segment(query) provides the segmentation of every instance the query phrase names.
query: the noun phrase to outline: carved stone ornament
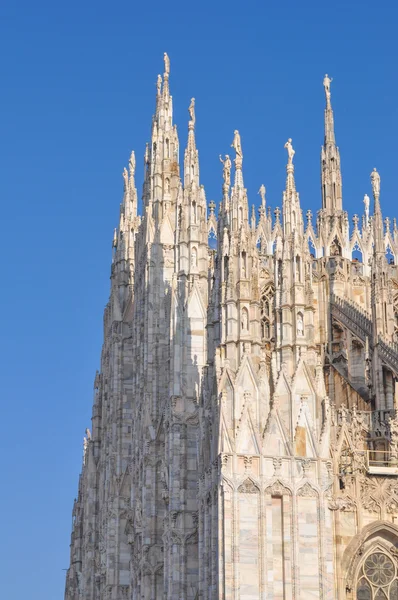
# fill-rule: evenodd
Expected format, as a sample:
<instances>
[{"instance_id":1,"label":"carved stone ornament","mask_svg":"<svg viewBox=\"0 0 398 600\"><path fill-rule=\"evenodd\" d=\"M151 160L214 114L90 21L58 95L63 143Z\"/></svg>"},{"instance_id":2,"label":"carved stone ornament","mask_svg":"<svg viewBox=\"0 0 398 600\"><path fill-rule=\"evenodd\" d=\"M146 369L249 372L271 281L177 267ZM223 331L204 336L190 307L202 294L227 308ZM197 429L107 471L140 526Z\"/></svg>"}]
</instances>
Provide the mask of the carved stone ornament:
<instances>
[{"instance_id":1,"label":"carved stone ornament","mask_svg":"<svg viewBox=\"0 0 398 600\"><path fill-rule=\"evenodd\" d=\"M342 511L352 512L356 510L356 506L354 501L349 497L345 496L333 497L329 500L328 505L329 509L333 511L339 510Z\"/></svg>"},{"instance_id":2,"label":"carved stone ornament","mask_svg":"<svg viewBox=\"0 0 398 600\"><path fill-rule=\"evenodd\" d=\"M318 493L307 481L297 492L297 496L314 497L318 497Z\"/></svg>"},{"instance_id":3,"label":"carved stone ornament","mask_svg":"<svg viewBox=\"0 0 398 600\"><path fill-rule=\"evenodd\" d=\"M266 487L265 492L267 494L271 494L269 495L274 496L291 495L291 490L287 487L286 487L279 479L270 485Z\"/></svg>"},{"instance_id":4,"label":"carved stone ornament","mask_svg":"<svg viewBox=\"0 0 398 600\"><path fill-rule=\"evenodd\" d=\"M250 493L250 494L259 492L259 490L251 479L247 479L238 487L238 492L243 493Z\"/></svg>"}]
</instances>

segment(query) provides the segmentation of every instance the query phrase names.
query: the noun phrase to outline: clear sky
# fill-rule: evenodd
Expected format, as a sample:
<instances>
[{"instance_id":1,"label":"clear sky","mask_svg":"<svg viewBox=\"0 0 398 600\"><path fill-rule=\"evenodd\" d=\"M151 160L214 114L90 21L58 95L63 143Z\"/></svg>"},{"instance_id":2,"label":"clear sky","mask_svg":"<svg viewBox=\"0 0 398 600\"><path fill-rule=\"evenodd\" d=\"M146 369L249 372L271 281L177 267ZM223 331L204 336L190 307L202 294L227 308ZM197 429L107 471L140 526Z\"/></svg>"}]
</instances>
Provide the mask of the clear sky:
<instances>
[{"instance_id":1,"label":"clear sky","mask_svg":"<svg viewBox=\"0 0 398 600\"><path fill-rule=\"evenodd\" d=\"M196 97L197 136L201 173L208 200L219 202L222 180L218 154L228 152L236 127L241 133L244 156L244 177L251 203L258 203L257 189L264 182L269 205L280 206L285 177L285 140L292 136L295 149L296 180L303 210L320 208L319 157L323 134L324 95L322 82L325 72L333 77L332 100L343 171L343 204L350 214L363 211L362 197L371 190L369 174L376 165L381 175L381 197L384 216L397 214L396 163L398 102L396 25L398 12L394 1L294 1L164 2L18 1L2 0L0 10L0 158L2 317L0 356L2 412L0 438L1 481L0 508L2 523L0 538L1 595L4 600L54 600L63 598L65 570L68 566L71 512L80 470L84 429L90 425L93 379L99 364L102 333L102 312L108 296L112 236L122 192L122 171L133 148L136 152L138 185L142 184L141 158L150 135L157 72L163 72L163 51L167 51L171 60L171 85L182 155L187 136L189 98Z\"/></svg>"}]
</instances>

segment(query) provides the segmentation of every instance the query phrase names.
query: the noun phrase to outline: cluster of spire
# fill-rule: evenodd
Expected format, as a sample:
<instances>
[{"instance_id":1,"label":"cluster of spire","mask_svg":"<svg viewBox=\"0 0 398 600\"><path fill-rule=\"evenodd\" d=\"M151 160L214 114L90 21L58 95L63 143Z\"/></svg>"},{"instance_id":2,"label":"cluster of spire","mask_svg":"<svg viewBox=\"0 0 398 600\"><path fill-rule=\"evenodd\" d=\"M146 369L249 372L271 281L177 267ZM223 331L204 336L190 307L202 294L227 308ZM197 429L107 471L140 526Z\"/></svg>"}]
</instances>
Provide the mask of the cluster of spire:
<instances>
[{"instance_id":1,"label":"cluster of spire","mask_svg":"<svg viewBox=\"0 0 398 600\"><path fill-rule=\"evenodd\" d=\"M181 205L183 195L189 196L199 189L205 203L204 190L199 181L199 157L195 139L195 98L192 98L189 106L188 139L184 154L184 176L181 182L178 157L179 145L177 130L172 118L172 99L169 86L170 62L168 55L164 52L164 75L158 75L156 109L152 124L152 143L147 145L145 153L145 176L143 196L144 216L149 208L154 221L160 224L168 208L176 203ZM340 155L335 139L333 111L331 101L331 84L333 80L326 74L323 81L326 101L325 112L325 130L324 143L321 150L321 173L322 205L317 222L317 235L312 227L312 213L307 212L307 231L317 248L317 256L328 255L331 235L338 238L339 243L349 253L348 217L342 206L342 183ZM243 153L240 133L235 129L231 147L235 152L235 159L231 159L230 155L221 156L223 182L220 215L225 215L231 228L241 226L241 217L252 226L256 228L256 216L253 208L250 218L248 207L248 200L243 178ZM283 222L285 234L299 227L304 234L303 220L299 196L295 185L293 160L296 154L290 137L284 145L287 152L287 171L286 186L283 195ZM117 248L125 219L137 222L137 194L135 190L135 157L133 151L129 163L129 170L123 169L124 197L118 234L115 229L113 244ZM380 177L375 168L371 175L374 203L374 218L369 217L369 196L365 195L364 200L365 212L362 220L364 228L368 228L372 220L373 239L380 253L385 244L383 222L380 205ZM261 199L260 216L271 220L271 210L266 215L266 189L263 183L258 192ZM275 212L275 224L279 222L281 212L278 208ZM234 182L231 182L232 161L235 167ZM215 206L213 202L210 216L215 218ZM354 218L354 230L358 232L358 220ZM204 209L207 214L206 204Z\"/></svg>"}]
</instances>

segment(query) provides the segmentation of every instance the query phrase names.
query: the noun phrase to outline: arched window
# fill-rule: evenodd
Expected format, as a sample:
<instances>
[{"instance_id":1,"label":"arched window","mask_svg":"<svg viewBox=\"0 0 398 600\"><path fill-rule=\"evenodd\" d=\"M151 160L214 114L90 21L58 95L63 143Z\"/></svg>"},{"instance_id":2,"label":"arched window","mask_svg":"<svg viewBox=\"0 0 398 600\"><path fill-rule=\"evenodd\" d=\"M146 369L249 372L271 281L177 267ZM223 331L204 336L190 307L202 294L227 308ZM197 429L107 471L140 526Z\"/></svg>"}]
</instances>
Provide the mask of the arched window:
<instances>
[{"instance_id":1,"label":"arched window","mask_svg":"<svg viewBox=\"0 0 398 600\"><path fill-rule=\"evenodd\" d=\"M296 258L296 280L297 282L301 282L301 261L300 256L297 255Z\"/></svg>"},{"instance_id":2,"label":"arched window","mask_svg":"<svg viewBox=\"0 0 398 600\"><path fill-rule=\"evenodd\" d=\"M398 579L397 568L394 560L385 551L377 550L369 555L365 558L359 571L357 579L355 600L396 600L398 597Z\"/></svg>"},{"instance_id":3,"label":"arched window","mask_svg":"<svg viewBox=\"0 0 398 600\"><path fill-rule=\"evenodd\" d=\"M193 201L192 204L192 223L195 224L196 224L197 220L197 206L195 201Z\"/></svg>"},{"instance_id":4,"label":"arched window","mask_svg":"<svg viewBox=\"0 0 398 600\"><path fill-rule=\"evenodd\" d=\"M267 285L262 294L260 303L261 317L261 333L263 341L269 342L272 337L273 313L273 309L274 289L273 285Z\"/></svg>"},{"instance_id":5,"label":"arched window","mask_svg":"<svg viewBox=\"0 0 398 600\"><path fill-rule=\"evenodd\" d=\"M241 274L242 278L246 278L247 276L247 256L245 251L243 251L241 257Z\"/></svg>"}]
</instances>

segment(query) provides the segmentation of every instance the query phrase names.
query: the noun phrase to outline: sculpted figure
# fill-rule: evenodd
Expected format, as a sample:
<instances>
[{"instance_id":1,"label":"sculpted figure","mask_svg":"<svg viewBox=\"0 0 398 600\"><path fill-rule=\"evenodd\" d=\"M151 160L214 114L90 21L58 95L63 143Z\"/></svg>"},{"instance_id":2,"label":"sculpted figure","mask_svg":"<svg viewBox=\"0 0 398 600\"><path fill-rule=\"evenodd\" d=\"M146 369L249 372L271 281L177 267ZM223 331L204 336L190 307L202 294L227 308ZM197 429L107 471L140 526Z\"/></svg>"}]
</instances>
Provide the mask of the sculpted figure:
<instances>
[{"instance_id":1,"label":"sculpted figure","mask_svg":"<svg viewBox=\"0 0 398 600\"><path fill-rule=\"evenodd\" d=\"M130 174L133 175L134 175L136 166L136 162L134 150L133 152L132 150L131 155L129 160Z\"/></svg>"},{"instance_id":2,"label":"sculpted figure","mask_svg":"<svg viewBox=\"0 0 398 600\"><path fill-rule=\"evenodd\" d=\"M90 429L86 428L85 432L87 437L87 440L91 440L91 433Z\"/></svg>"},{"instance_id":3,"label":"sculpted figure","mask_svg":"<svg viewBox=\"0 0 398 600\"><path fill-rule=\"evenodd\" d=\"M369 214L370 199L368 195L366 193L363 200L365 208L365 213Z\"/></svg>"},{"instance_id":4,"label":"sculpted figure","mask_svg":"<svg viewBox=\"0 0 398 600\"><path fill-rule=\"evenodd\" d=\"M380 192L380 176L376 169L377 168L374 168L371 174L371 180L373 191L374 196L379 196Z\"/></svg>"},{"instance_id":5,"label":"sculpted figure","mask_svg":"<svg viewBox=\"0 0 398 600\"><path fill-rule=\"evenodd\" d=\"M128 184L128 173L126 168L124 168L123 172L123 176L125 188L127 188Z\"/></svg>"},{"instance_id":6,"label":"sculpted figure","mask_svg":"<svg viewBox=\"0 0 398 600\"><path fill-rule=\"evenodd\" d=\"M284 148L287 149L288 155L288 163L290 166L293 162L293 158L295 154L295 150L293 148L292 144L292 140L290 137L286 143L285 142Z\"/></svg>"},{"instance_id":7,"label":"sculpted figure","mask_svg":"<svg viewBox=\"0 0 398 600\"><path fill-rule=\"evenodd\" d=\"M191 252L191 267L195 268L197 265L197 252L195 248L193 248Z\"/></svg>"},{"instance_id":8,"label":"sculpted figure","mask_svg":"<svg viewBox=\"0 0 398 600\"><path fill-rule=\"evenodd\" d=\"M223 174L224 184L228 186L230 185L231 177L231 161L229 155L225 155L225 160L222 159L221 154L220 156L220 161L223 165Z\"/></svg>"},{"instance_id":9,"label":"sculpted figure","mask_svg":"<svg viewBox=\"0 0 398 600\"><path fill-rule=\"evenodd\" d=\"M85 459L88 447L88 441L86 437L84 437L83 440L83 462Z\"/></svg>"},{"instance_id":10,"label":"sculpted figure","mask_svg":"<svg viewBox=\"0 0 398 600\"><path fill-rule=\"evenodd\" d=\"M325 90L325 92L327 99L330 99L330 85L333 80L334 79L328 78L330 77L326 74L323 81L323 85Z\"/></svg>"},{"instance_id":11,"label":"sculpted figure","mask_svg":"<svg viewBox=\"0 0 398 600\"><path fill-rule=\"evenodd\" d=\"M262 205L262 209L265 210L266 200L266 189L263 183L260 187L258 192L261 198Z\"/></svg>"},{"instance_id":12,"label":"sculpted figure","mask_svg":"<svg viewBox=\"0 0 398 600\"><path fill-rule=\"evenodd\" d=\"M192 98L191 101L190 105L188 111L189 109L190 118L194 125L196 120L195 115L195 98Z\"/></svg>"},{"instance_id":13,"label":"sculpted figure","mask_svg":"<svg viewBox=\"0 0 398 600\"><path fill-rule=\"evenodd\" d=\"M242 309L241 326L242 330L247 331L248 329L248 314L246 309L244 308Z\"/></svg>"},{"instance_id":14,"label":"sculpted figure","mask_svg":"<svg viewBox=\"0 0 398 600\"><path fill-rule=\"evenodd\" d=\"M234 148L236 153L237 157L243 158L243 155L241 145L241 139L238 130L234 130L234 139L232 144L231 145L232 148Z\"/></svg>"},{"instance_id":15,"label":"sculpted figure","mask_svg":"<svg viewBox=\"0 0 398 600\"><path fill-rule=\"evenodd\" d=\"M167 53L165 51L164 56L165 74L168 75L169 75L170 71L170 60Z\"/></svg>"},{"instance_id":16,"label":"sculpted figure","mask_svg":"<svg viewBox=\"0 0 398 600\"><path fill-rule=\"evenodd\" d=\"M160 95L161 91L161 89L162 79L160 74L158 74L157 81L157 94Z\"/></svg>"},{"instance_id":17,"label":"sculpted figure","mask_svg":"<svg viewBox=\"0 0 398 600\"><path fill-rule=\"evenodd\" d=\"M300 312L297 317L297 335L301 337L304 336L304 327L303 318Z\"/></svg>"}]
</instances>

